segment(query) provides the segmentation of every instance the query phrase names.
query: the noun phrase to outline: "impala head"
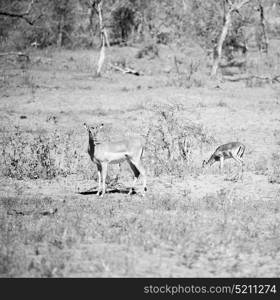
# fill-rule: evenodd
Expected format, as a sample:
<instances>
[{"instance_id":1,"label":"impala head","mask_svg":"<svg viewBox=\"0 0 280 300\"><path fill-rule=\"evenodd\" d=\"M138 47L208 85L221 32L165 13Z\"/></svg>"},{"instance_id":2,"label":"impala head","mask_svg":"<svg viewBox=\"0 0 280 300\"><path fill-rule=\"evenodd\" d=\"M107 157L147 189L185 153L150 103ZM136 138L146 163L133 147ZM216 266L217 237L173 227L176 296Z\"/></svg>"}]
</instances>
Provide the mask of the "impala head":
<instances>
[{"instance_id":1,"label":"impala head","mask_svg":"<svg viewBox=\"0 0 280 300\"><path fill-rule=\"evenodd\" d=\"M202 168L206 168L205 167L207 164L206 160L203 160L202 164Z\"/></svg>"},{"instance_id":2,"label":"impala head","mask_svg":"<svg viewBox=\"0 0 280 300\"><path fill-rule=\"evenodd\" d=\"M214 154L207 160L203 160L202 164L202 168L209 167L211 167L215 162L217 160L215 155Z\"/></svg>"},{"instance_id":3,"label":"impala head","mask_svg":"<svg viewBox=\"0 0 280 300\"><path fill-rule=\"evenodd\" d=\"M103 123L92 126L87 125L89 124L84 123L83 126L84 124L85 130L86 128L88 132L90 137L94 140L96 140L96 137L99 131L104 125Z\"/></svg>"}]
</instances>

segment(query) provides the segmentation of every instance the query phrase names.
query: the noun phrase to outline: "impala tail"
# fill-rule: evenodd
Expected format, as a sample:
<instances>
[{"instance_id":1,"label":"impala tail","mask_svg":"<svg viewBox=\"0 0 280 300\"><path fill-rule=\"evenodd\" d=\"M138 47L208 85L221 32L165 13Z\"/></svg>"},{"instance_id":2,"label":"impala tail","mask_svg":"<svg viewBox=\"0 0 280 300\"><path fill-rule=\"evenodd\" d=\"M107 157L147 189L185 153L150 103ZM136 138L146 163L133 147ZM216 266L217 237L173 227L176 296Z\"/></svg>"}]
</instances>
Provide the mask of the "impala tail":
<instances>
[{"instance_id":1,"label":"impala tail","mask_svg":"<svg viewBox=\"0 0 280 300\"><path fill-rule=\"evenodd\" d=\"M245 147L244 146L240 146L237 152L237 155L241 158L242 158L245 151Z\"/></svg>"}]
</instances>

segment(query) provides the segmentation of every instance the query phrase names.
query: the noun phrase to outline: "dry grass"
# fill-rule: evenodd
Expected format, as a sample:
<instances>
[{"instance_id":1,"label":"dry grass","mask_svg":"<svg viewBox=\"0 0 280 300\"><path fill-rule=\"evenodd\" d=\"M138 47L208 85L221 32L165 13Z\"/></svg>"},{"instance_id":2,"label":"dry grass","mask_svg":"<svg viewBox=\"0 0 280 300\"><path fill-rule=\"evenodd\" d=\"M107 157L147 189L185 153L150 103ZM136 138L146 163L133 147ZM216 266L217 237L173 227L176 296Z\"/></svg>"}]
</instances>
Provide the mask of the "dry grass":
<instances>
[{"instance_id":1,"label":"dry grass","mask_svg":"<svg viewBox=\"0 0 280 300\"><path fill-rule=\"evenodd\" d=\"M223 190L213 194L206 194L202 199L188 199L179 194L173 195L171 190L165 193L151 192L144 201L138 197L131 198L127 196L117 197L109 196L102 200L94 200L90 197L68 196L65 203L59 202L53 197L15 198L1 198L1 274L8 276L54 277L81 276L193 276L279 276L279 267L275 263L279 258L279 227L280 211L279 201L267 201L241 197L237 188L232 190ZM58 207L58 213L52 216L43 216L37 213L45 207ZM23 215L11 214L22 211Z\"/></svg>"},{"instance_id":2,"label":"dry grass","mask_svg":"<svg viewBox=\"0 0 280 300\"><path fill-rule=\"evenodd\" d=\"M86 51L33 52L30 66L3 64L1 87L1 126L0 249L0 277L87 277L152 276L205 277L247 277L252 276L279 277L280 234L279 141L279 87L266 85L257 89L246 88L246 83L221 83L218 89L204 83L200 67L188 63L183 75L159 70L174 70L173 55L169 61L165 47L151 58L149 54L135 60L136 49L112 48L110 60L132 66L143 72L144 76L122 75L105 66L103 78L92 77L92 64L84 65L98 56ZM82 123L105 122L104 138L119 139L124 135L143 135L147 140L143 159L148 175L148 192L145 198L137 194L129 196L124 193L132 181L132 176L126 164L109 167L109 191L102 200L91 191L96 185L96 171L87 154L87 135ZM204 172L200 165L219 144L237 140L246 144L244 180L236 182L228 179L239 169L233 161L226 161L224 174L219 174L217 165ZM188 80L180 85L179 76ZM195 84L196 75L203 84Z\"/></svg>"}]
</instances>

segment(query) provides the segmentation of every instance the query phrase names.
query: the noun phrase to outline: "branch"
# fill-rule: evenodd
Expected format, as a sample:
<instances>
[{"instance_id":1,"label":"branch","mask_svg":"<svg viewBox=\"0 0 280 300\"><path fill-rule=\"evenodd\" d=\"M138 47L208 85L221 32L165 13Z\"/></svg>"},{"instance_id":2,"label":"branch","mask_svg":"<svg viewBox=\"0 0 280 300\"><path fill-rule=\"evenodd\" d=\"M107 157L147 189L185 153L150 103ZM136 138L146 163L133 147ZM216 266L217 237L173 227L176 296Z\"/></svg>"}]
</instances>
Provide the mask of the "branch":
<instances>
[{"instance_id":1,"label":"branch","mask_svg":"<svg viewBox=\"0 0 280 300\"><path fill-rule=\"evenodd\" d=\"M224 76L223 78L229 81L238 81L251 79L255 78L261 80L270 81L268 82L273 83L277 82L280 83L280 75L269 76L251 75L246 75L246 74L242 76Z\"/></svg>"},{"instance_id":2,"label":"branch","mask_svg":"<svg viewBox=\"0 0 280 300\"><path fill-rule=\"evenodd\" d=\"M99 7L97 7L101 4L102 7L102 0L91 0L93 1L89 1L89 4L94 10L97 15L99 14Z\"/></svg>"},{"instance_id":3,"label":"branch","mask_svg":"<svg viewBox=\"0 0 280 300\"><path fill-rule=\"evenodd\" d=\"M137 71L130 68L127 68L127 67L124 69L118 66L112 65L114 64L109 64L111 67L117 70L122 72L124 74L132 74L138 76L141 74Z\"/></svg>"},{"instance_id":4,"label":"branch","mask_svg":"<svg viewBox=\"0 0 280 300\"><path fill-rule=\"evenodd\" d=\"M2 11L0 9L0 15L6 16L14 18L20 18L25 20L28 24L33 25L38 19L42 17L42 14L41 14L35 19L33 21L28 18L29 15L31 11L34 4L34 0L30 0L32 1L29 3L26 11L21 13L16 13L12 12Z\"/></svg>"},{"instance_id":5,"label":"branch","mask_svg":"<svg viewBox=\"0 0 280 300\"><path fill-rule=\"evenodd\" d=\"M242 0L242 1L232 4L232 2L230 2L230 10L231 12L235 11L239 11L242 7L243 6L250 2L252 0Z\"/></svg>"},{"instance_id":6,"label":"branch","mask_svg":"<svg viewBox=\"0 0 280 300\"><path fill-rule=\"evenodd\" d=\"M21 57L25 57L27 61L30 61L30 58L28 54L21 52L3 52L5 53L0 53L0 57L4 56L8 56L13 55Z\"/></svg>"}]
</instances>

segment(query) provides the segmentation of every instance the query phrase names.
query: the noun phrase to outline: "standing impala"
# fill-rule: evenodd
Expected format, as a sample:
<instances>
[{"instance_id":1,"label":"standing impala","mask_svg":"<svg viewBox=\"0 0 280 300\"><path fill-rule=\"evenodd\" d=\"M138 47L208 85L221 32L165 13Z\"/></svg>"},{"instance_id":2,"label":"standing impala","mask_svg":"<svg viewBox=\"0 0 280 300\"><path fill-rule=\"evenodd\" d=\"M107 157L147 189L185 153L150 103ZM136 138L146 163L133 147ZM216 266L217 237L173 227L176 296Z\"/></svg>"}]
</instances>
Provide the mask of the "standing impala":
<instances>
[{"instance_id":1,"label":"standing impala","mask_svg":"<svg viewBox=\"0 0 280 300\"><path fill-rule=\"evenodd\" d=\"M222 172L223 168L223 164L225 159L233 158L233 159L239 163L242 169L242 174L243 172L243 158L242 158L245 151L245 145L239 142L229 142L231 143L224 144L218 147L211 156L208 161L203 161L202 167L209 166L213 165L216 161L220 161L220 169Z\"/></svg>"},{"instance_id":2,"label":"standing impala","mask_svg":"<svg viewBox=\"0 0 280 300\"><path fill-rule=\"evenodd\" d=\"M98 132L104 126L102 124L95 126L88 126L85 122L83 126L87 129L89 136L88 154L93 162L97 165L98 175L98 195L104 196L106 189L106 185L105 183L107 174L108 164L113 163L119 163L125 160L127 161L134 175L134 179L132 187L130 189L128 194L131 194L138 179L140 174L143 176L143 195L146 191L146 176L145 171L142 165L141 159L143 152L144 144L144 140L141 138L131 138L123 139L117 142L98 142L97 137ZM102 192L101 189L101 181L102 183Z\"/></svg>"}]
</instances>

